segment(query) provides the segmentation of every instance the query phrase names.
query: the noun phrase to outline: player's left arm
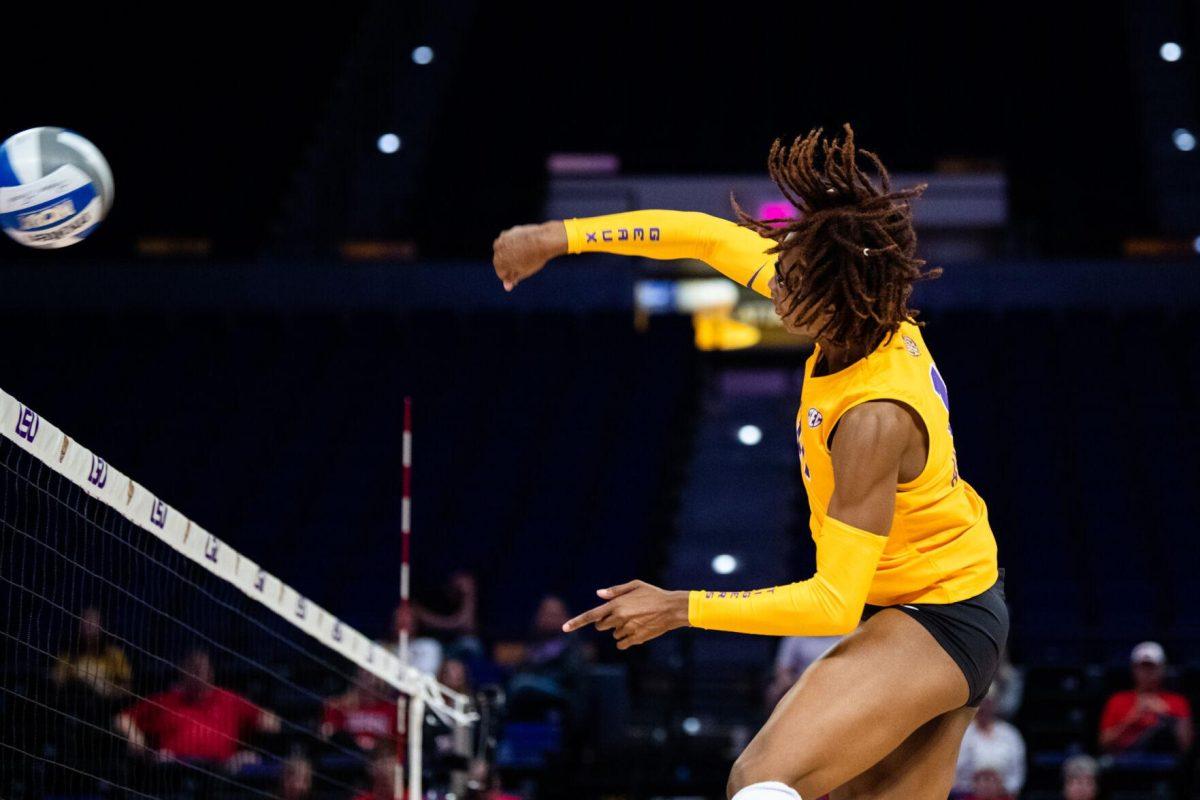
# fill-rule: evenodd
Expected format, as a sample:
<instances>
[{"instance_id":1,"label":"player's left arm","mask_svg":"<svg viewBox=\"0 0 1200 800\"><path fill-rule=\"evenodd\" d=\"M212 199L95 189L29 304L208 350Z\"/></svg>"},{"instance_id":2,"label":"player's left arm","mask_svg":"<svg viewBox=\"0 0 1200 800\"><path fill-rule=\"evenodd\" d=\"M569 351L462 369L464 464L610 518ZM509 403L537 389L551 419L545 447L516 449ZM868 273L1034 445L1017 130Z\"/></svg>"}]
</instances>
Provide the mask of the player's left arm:
<instances>
[{"instance_id":1,"label":"player's left arm","mask_svg":"<svg viewBox=\"0 0 1200 800\"><path fill-rule=\"evenodd\" d=\"M600 590L598 595L607 602L569 621L563 629L569 631L594 623L598 630L613 630L619 650L643 643L675 628L689 625L715 630L772 635L824 635L849 633L859 622L874 573L891 526L901 460L913 437L915 423L908 411L898 404L883 401L865 403L850 410L840 419L832 452L835 488L817 547L817 572L810 580L761 590L732 592L672 592L638 581Z\"/></svg>"}]
</instances>

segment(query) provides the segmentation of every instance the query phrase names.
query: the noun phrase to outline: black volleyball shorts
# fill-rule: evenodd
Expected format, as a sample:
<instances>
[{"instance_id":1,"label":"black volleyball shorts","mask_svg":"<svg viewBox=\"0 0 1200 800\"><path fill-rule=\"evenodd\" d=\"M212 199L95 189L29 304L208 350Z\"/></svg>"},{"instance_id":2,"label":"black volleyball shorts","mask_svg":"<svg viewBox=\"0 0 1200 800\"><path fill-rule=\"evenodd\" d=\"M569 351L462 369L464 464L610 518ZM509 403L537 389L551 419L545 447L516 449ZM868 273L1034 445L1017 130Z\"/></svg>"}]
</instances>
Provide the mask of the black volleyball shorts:
<instances>
[{"instance_id":1,"label":"black volleyball shorts","mask_svg":"<svg viewBox=\"0 0 1200 800\"><path fill-rule=\"evenodd\" d=\"M982 701L996 675L1009 630L1009 615L1004 596L1004 571L1000 570L999 578L993 586L977 596L962 601L946 604L928 604L920 603L891 606L866 606L862 619L866 620L884 608L893 608L906 614L921 624L960 667L968 683L969 693L968 706L975 707Z\"/></svg>"}]
</instances>

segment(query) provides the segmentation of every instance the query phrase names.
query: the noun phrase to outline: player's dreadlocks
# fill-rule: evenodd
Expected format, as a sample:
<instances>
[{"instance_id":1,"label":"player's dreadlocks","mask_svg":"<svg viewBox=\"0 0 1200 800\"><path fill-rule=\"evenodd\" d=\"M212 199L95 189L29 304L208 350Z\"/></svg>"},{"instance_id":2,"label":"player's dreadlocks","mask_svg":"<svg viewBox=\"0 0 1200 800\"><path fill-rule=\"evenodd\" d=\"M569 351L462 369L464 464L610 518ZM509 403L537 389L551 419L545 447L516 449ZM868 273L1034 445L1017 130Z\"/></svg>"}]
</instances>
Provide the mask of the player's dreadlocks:
<instances>
[{"instance_id":1,"label":"player's dreadlocks","mask_svg":"<svg viewBox=\"0 0 1200 800\"><path fill-rule=\"evenodd\" d=\"M925 185L892 192L888 173L874 152L856 150L852 128L845 124L845 139L822 138L822 129L814 129L788 146L776 139L768 159L769 174L786 198L800 213L796 219L758 221L733 202L742 224L778 242L770 252L780 254L776 277L784 293L787 313L798 312L795 321L809 326L822 314L828 314L817 335L839 345L871 348L896 331L903 320L913 321L917 312L906 305L915 281L939 277L941 269L923 271L924 261L916 257L916 240L909 201L924 192ZM862 155L877 172L879 187L859 166L857 156ZM795 258L782 258L792 252Z\"/></svg>"}]
</instances>

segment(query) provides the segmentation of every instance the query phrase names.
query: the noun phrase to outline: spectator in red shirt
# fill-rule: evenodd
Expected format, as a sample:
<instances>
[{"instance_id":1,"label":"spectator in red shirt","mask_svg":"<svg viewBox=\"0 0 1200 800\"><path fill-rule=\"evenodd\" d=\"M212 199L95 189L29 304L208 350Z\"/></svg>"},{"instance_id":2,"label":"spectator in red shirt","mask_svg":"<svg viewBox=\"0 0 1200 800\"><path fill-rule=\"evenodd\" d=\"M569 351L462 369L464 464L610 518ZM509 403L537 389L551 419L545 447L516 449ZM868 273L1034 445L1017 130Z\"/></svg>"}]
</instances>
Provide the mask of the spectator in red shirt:
<instances>
[{"instance_id":1,"label":"spectator in red shirt","mask_svg":"<svg viewBox=\"0 0 1200 800\"><path fill-rule=\"evenodd\" d=\"M277 732L280 726L278 717L233 692L213 686L214 674L208 654L202 650L194 650L179 663L180 680L173 688L145 699L119 714L115 723L117 730L127 738L132 751L139 753L150 751L161 761L191 761L218 764L232 771L253 760L253 756L242 751L241 740L252 731Z\"/></svg>"},{"instance_id":2,"label":"spectator in red shirt","mask_svg":"<svg viewBox=\"0 0 1200 800\"><path fill-rule=\"evenodd\" d=\"M397 729L397 705L385 683L367 670L360 668L355 679L346 692L325 702L320 730L323 737L349 738L361 750L373 752L382 742L393 748Z\"/></svg>"},{"instance_id":3,"label":"spectator in red shirt","mask_svg":"<svg viewBox=\"0 0 1200 800\"><path fill-rule=\"evenodd\" d=\"M1131 691L1118 692L1109 698L1104 708L1100 725L1100 744L1102 749L1112 754L1160 749L1166 743L1166 748L1180 754L1190 750L1193 738L1190 703L1180 694L1162 690L1161 686L1165 668L1165 652L1159 643L1147 641L1137 645L1131 655L1132 670L1135 688Z\"/></svg>"}]
</instances>

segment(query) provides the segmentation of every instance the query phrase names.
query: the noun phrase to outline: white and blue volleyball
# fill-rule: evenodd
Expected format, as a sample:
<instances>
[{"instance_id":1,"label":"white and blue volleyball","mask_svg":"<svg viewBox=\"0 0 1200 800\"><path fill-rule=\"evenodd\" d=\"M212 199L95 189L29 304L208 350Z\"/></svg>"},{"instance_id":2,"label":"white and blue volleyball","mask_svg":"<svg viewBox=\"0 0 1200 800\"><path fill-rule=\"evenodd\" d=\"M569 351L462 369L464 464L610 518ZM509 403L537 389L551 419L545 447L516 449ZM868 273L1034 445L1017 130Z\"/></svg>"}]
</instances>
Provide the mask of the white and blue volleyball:
<instances>
[{"instance_id":1,"label":"white and blue volleyball","mask_svg":"<svg viewBox=\"0 0 1200 800\"><path fill-rule=\"evenodd\" d=\"M113 179L108 163L98 149L89 141L75 132L55 127L38 127L16 134L0 145L0 225L11 238L24 245L36 248L61 248L77 243L93 232L109 211L113 201Z\"/></svg>"}]
</instances>

